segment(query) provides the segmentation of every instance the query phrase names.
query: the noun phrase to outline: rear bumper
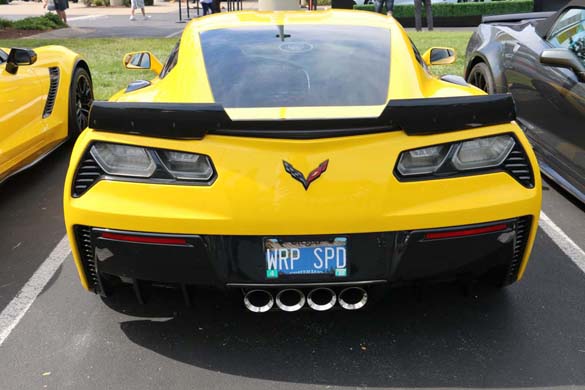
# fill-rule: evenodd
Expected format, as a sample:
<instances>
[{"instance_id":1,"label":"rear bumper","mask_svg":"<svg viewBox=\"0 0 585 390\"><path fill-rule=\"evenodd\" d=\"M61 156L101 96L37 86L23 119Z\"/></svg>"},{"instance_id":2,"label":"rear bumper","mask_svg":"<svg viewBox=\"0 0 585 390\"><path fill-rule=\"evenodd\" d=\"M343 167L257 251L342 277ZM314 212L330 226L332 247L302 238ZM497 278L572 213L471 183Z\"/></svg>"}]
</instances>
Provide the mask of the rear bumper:
<instances>
[{"instance_id":1,"label":"rear bumper","mask_svg":"<svg viewBox=\"0 0 585 390\"><path fill-rule=\"evenodd\" d=\"M86 289L93 289L92 273L96 271L140 279L222 287L278 283L340 283L336 280L266 281L261 238L329 237L342 235L348 236L349 282L380 281L395 283L455 276L469 272L478 274L491 265L512 262L513 246L510 241L500 242L501 233L432 242L422 239L425 229L441 229L516 220L524 215L532 217L526 247L520 259L518 278L524 272L535 235L541 202L541 184L535 158L521 130L513 124L443 134L413 137L400 132L310 140L259 139L244 137L208 136L202 141L182 141L86 131L80 137L75 147L65 185L64 202L65 221L82 284ZM84 156L90 143L98 141L112 142L204 154L212 158L218 176L211 186L201 186L152 182L136 182L105 177L97 181L80 196L73 196L77 168L85 163ZM508 173L503 171L419 181L399 181L392 171L402 151L496 134L513 133L524 152L534 175L534 188L524 186ZM190 244L179 248L109 241L98 236L99 228L127 232L145 232L186 238ZM329 160L327 171L307 190L283 168L283 160L293 162L296 169L306 174L324 161ZM79 226L85 226L85 234L78 233ZM97 254L100 260L87 260Z\"/></svg>"},{"instance_id":2,"label":"rear bumper","mask_svg":"<svg viewBox=\"0 0 585 390\"><path fill-rule=\"evenodd\" d=\"M267 279L262 236L186 235L118 231L75 225L75 243L80 255L83 272L90 290L100 292L100 274L109 274L131 279L225 288L232 287L272 287L333 284L337 285L387 282L392 285L424 280L446 280L460 278L477 277L495 268L508 273L506 283L516 282L524 258L528 256L532 225L532 217L521 217L512 219L481 224L425 230L348 234L347 256L349 264L348 274L344 277L329 275L298 275ZM303 239L327 239L334 236L319 235L315 236L303 236ZM285 236L285 240L294 240L299 237Z\"/></svg>"}]
</instances>

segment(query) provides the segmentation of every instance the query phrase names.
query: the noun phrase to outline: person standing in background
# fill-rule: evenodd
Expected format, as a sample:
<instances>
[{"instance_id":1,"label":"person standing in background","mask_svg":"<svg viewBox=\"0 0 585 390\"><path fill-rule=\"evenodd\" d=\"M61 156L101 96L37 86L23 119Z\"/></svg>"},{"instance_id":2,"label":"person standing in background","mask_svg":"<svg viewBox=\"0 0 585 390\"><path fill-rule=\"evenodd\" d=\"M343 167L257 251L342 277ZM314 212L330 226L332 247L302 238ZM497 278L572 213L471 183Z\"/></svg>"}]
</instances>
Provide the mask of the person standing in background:
<instances>
[{"instance_id":1,"label":"person standing in background","mask_svg":"<svg viewBox=\"0 0 585 390\"><path fill-rule=\"evenodd\" d=\"M394 4L394 0L375 0L375 12L383 14L383 8L386 4L387 14L392 16Z\"/></svg>"},{"instance_id":2,"label":"person standing in background","mask_svg":"<svg viewBox=\"0 0 585 390\"><path fill-rule=\"evenodd\" d=\"M213 13L212 8L212 0L199 0L201 1L201 5L203 9L203 16Z\"/></svg>"},{"instance_id":3,"label":"person standing in background","mask_svg":"<svg viewBox=\"0 0 585 390\"><path fill-rule=\"evenodd\" d=\"M63 23L67 24L66 9L68 9L68 0L54 0L53 5L53 7L49 6L48 10L51 11L51 10L55 10L58 15L63 22ZM43 3L43 8L47 8L48 4L48 0L44 0Z\"/></svg>"},{"instance_id":4,"label":"person standing in background","mask_svg":"<svg viewBox=\"0 0 585 390\"><path fill-rule=\"evenodd\" d=\"M212 0L212 5L211 7L212 13L220 13L221 11L221 0Z\"/></svg>"},{"instance_id":5,"label":"person standing in background","mask_svg":"<svg viewBox=\"0 0 585 390\"><path fill-rule=\"evenodd\" d=\"M427 19L427 26L429 31L433 31L433 24L432 7L431 0L414 0L415 8L415 26L417 31L422 31L422 6L421 1L425 6L425 11Z\"/></svg>"},{"instance_id":6,"label":"person standing in background","mask_svg":"<svg viewBox=\"0 0 585 390\"><path fill-rule=\"evenodd\" d=\"M135 15L135 10L139 8L140 8L143 16L143 19L146 20L150 19L150 16L145 14L145 7L144 0L131 0L131 15L129 19L130 21L134 21L136 20Z\"/></svg>"}]
</instances>

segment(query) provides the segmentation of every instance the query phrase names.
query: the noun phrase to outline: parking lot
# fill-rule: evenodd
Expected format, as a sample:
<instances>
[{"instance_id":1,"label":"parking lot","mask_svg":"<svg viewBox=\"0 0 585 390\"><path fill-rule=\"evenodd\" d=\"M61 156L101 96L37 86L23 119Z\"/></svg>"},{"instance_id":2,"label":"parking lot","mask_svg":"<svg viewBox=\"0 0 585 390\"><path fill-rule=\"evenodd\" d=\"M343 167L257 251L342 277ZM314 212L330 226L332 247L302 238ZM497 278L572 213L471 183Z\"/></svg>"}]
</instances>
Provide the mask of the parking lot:
<instances>
[{"instance_id":1,"label":"parking lot","mask_svg":"<svg viewBox=\"0 0 585 390\"><path fill-rule=\"evenodd\" d=\"M186 306L180 291L166 287L146 296L146 304L140 304L130 288L109 299L86 292L81 286L65 230L63 215L63 186L73 144L70 140L35 166L0 183L0 390L10 389L354 389L358 388L431 389L485 388L490 389L585 389L585 206L547 179L543 183L543 204L538 234L524 279L502 290L479 285L439 284L391 289L381 302L354 312L344 310L254 313L245 310L241 296L202 289L192 291L190 307ZM76 4L69 29L55 30L37 38L51 38L47 43L73 44L65 38L80 38L74 44L90 54L98 44L115 46L113 39L81 41L91 37L157 38L156 51L167 54L185 25L176 23L175 11L158 9L151 21L129 22L126 8L105 14L88 15ZM127 82L114 76L122 73L121 54L116 53L114 66L107 66L108 56L91 64L95 80L108 80L122 88ZM439 43L440 35L413 33L413 39L425 46ZM470 33L458 37L457 50L462 53Z\"/></svg>"},{"instance_id":2,"label":"parking lot","mask_svg":"<svg viewBox=\"0 0 585 390\"><path fill-rule=\"evenodd\" d=\"M543 388L570 389L585 387L585 274L583 270L584 252L575 245L585 243L585 212L550 184L545 183L543 211L557 227L543 221L524 280L502 291L474 288L470 292L457 285L428 286L418 292L410 288L392 290L385 301L367 311L318 313L310 311L290 314L278 312L258 316L245 311L240 300L226 303L221 295L203 291L194 296L193 308L186 308L178 292L170 290L153 296L147 305L139 305L130 291L107 302L82 290L64 236L61 195L71 145L66 145L35 167L9 180L0 187L1 250L0 265L0 337L0 375L3 389L38 388L72 389L229 388L256 389L365 388ZM31 308L20 318L29 303Z\"/></svg>"}]
</instances>

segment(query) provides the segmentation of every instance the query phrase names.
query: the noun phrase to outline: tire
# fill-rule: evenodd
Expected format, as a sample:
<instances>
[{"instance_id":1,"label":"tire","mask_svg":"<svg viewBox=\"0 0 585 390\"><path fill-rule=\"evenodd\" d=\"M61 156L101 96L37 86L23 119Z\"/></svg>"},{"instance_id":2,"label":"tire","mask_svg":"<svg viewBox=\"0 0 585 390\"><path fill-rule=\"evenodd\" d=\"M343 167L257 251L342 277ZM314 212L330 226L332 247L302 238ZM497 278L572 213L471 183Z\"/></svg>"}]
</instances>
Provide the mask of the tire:
<instances>
[{"instance_id":1,"label":"tire","mask_svg":"<svg viewBox=\"0 0 585 390\"><path fill-rule=\"evenodd\" d=\"M83 68L78 66L75 70L73 75L69 93L69 113L68 134L70 139L76 139L79 134L89 125L89 110L94 99L92 81L88 72Z\"/></svg>"},{"instance_id":2,"label":"tire","mask_svg":"<svg viewBox=\"0 0 585 390\"><path fill-rule=\"evenodd\" d=\"M495 86L495 82L492 75L491 71L489 67L486 63L480 62L475 65L471 70L467 78L468 83L475 86L480 89L489 94L493 94L496 93Z\"/></svg>"}]
</instances>

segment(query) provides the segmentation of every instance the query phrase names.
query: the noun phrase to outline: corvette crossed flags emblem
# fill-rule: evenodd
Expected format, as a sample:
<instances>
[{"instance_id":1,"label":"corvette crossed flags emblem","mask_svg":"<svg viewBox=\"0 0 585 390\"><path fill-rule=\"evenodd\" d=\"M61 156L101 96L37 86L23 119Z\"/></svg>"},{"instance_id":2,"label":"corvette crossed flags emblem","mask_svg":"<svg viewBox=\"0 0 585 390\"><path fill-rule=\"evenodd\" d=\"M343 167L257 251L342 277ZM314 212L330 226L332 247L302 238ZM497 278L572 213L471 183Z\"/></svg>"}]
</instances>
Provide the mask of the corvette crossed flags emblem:
<instances>
[{"instance_id":1,"label":"corvette crossed flags emblem","mask_svg":"<svg viewBox=\"0 0 585 390\"><path fill-rule=\"evenodd\" d=\"M305 190L308 190L310 184L322 175L327 169L329 160L326 160L319 164L319 166L310 172L306 179L301 172L296 169L288 162L283 160L284 167L286 172L290 174L294 179L300 182L303 186Z\"/></svg>"}]
</instances>

